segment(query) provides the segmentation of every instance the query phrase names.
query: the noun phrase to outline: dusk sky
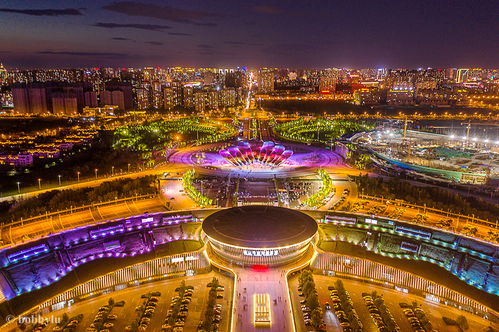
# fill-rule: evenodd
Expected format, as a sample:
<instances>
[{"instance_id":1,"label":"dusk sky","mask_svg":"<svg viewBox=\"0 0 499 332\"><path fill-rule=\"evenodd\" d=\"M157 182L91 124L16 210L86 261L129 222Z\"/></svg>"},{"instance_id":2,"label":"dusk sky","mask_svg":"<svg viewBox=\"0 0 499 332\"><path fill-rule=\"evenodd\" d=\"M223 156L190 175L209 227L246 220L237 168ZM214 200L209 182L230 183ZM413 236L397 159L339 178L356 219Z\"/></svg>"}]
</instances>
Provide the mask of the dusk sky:
<instances>
[{"instance_id":1,"label":"dusk sky","mask_svg":"<svg viewBox=\"0 0 499 332\"><path fill-rule=\"evenodd\" d=\"M160 66L268 66L313 68L324 67L498 67L499 41L498 2L493 0L418 0L411 1L403 0L293 1L287 0L265 1L205 0L164 1L54 0L1 0L0 5L0 61L7 67Z\"/></svg>"}]
</instances>

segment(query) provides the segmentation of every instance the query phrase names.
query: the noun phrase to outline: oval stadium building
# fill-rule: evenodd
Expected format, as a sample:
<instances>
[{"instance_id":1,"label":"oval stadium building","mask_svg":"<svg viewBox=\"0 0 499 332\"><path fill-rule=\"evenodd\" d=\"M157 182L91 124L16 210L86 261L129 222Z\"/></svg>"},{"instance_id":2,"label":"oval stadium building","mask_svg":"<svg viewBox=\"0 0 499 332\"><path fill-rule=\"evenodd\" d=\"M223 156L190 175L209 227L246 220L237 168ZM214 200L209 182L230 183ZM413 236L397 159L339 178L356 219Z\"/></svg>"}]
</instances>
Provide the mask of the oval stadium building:
<instances>
[{"instance_id":1,"label":"oval stadium building","mask_svg":"<svg viewBox=\"0 0 499 332\"><path fill-rule=\"evenodd\" d=\"M243 265L278 265L287 263L300 258L306 252L317 233L318 229L316 221L311 217L299 211L284 208L269 206L250 205L241 207L231 208L216 212L205 219L202 226L205 241L209 243L212 250L221 258L234 264Z\"/></svg>"}]
</instances>

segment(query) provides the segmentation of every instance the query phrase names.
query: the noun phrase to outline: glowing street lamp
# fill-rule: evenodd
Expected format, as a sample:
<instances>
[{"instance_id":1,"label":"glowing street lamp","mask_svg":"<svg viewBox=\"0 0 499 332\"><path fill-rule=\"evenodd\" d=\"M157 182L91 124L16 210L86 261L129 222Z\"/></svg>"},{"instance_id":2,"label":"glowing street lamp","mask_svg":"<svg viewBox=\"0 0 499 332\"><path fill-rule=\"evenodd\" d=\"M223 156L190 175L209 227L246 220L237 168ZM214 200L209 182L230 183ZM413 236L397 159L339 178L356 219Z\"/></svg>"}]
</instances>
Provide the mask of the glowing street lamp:
<instances>
[{"instance_id":1,"label":"glowing street lamp","mask_svg":"<svg viewBox=\"0 0 499 332\"><path fill-rule=\"evenodd\" d=\"M114 168L116 167L112 166L111 169L111 176L114 176Z\"/></svg>"},{"instance_id":2,"label":"glowing street lamp","mask_svg":"<svg viewBox=\"0 0 499 332\"><path fill-rule=\"evenodd\" d=\"M58 175L58 178L59 186L61 186L61 175Z\"/></svg>"},{"instance_id":3,"label":"glowing street lamp","mask_svg":"<svg viewBox=\"0 0 499 332\"><path fill-rule=\"evenodd\" d=\"M77 182L81 181L80 180L80 171L77 171Z\"/></svg>"},{"instance_id":4,"label":"glowing street lamp","mask_svg":"<svg viewBox=\"0 0 499 332\"><path fill-rule=\"evenodd\" d=\"M20 188L20 182L15 182L17 183L18 193L20 194L21 193Z\"/></svg>"},{"instance_id":5,"label":"glowing street lamp","mask_svg":"<svg viewBox=\"0 0 499 332\"><path fill-rule=\"evenodd\" d=\"M41 178L38 178L38 187L40 191L41 189Z\"/></svg>"},{"instance_id":6,"label":"glowing street lamp","mask_svg":"<svg viewBox=\"0 0 499 332\"><path fill-rule=\"evenodd\" d=\"M96 169L98 168L94 169L95 175L96 180L98 177L98 169Z\"/></svg>"}]
</instances>

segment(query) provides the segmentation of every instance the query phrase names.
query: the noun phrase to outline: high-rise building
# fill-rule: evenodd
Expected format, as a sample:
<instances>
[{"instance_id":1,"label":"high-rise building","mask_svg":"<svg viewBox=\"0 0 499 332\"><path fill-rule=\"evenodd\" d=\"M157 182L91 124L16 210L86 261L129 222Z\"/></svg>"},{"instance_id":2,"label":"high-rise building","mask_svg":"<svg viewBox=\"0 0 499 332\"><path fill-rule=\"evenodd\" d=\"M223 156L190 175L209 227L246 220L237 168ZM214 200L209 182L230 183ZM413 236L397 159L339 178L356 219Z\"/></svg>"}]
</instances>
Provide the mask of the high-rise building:
<instances>
[{"instance_id":1,"label":"high-rise building","mask_svg":"<svg viewBox=\"0 0 499 332\"><path fill-rule=\"evenodd\" d=\"M457 73L457 69L455 68L446 68L444 74L445 79L453 81L457 80L456 79Z\"/></svg>"},{"instance_id":2,"label":"high-rise building","mask_svg":"<svg viewBox=\"0 0 499 332\"><path fill-rule=\"evenodd\" d=\"M331 76L322 76L320 77L319 86L319 92L322 93L331 93L335 91L337 82L338 82L337 77Z\"/></svg>"},{"instance_id":3,"label":"high-rise building","mask_svg":"<svg viewBox=\"0 0 499 332\"><path fill-rule=\"evenodd\" d=\"M43 84L32 84L28 85L18 85L13 87L12 89L14 105L14 108L16 112L24 114L40 114L48 112L46 89Z\"/></svg>"},{"instance_id":4,"label":"high-rise building","mask_svg":"<svg viewBox=\"0 0 499 332\"><path fill-rule=\"evenodd\" d=\"M120 110L127 110L126 106L125 97L124 92L120 90L116 90L110 91L111 90L106 90L101 93L101 106L106 106L110 105L115 106Z\"/></svg>"},{"instance_id":5,"label":"high-rise building","mask_svg":"<svg viewBox=\"0 0 499 332\"><path fill-rule=\"evenodd\" d=\"M133 109L133 100L132 87L129 83L113 81L106 83L106 90L101 93L101 106L108 105L114 105L118 106L118 109L127 111Z\"/></svg>"},{"instance_id":6,"label":"high-rise building","mask_svg":"<svg viewBox=\"0 0 499 332\"><path fill-rule=\"evenodd\" d=\"M228 89L224 89L220 91L220 99L219 103L221 107L232 107L236 105L237 101L237 93L235 89L230 88Z\"/></svg>"},{"instance_id":7,"label":"high-rise building","mask_svg":"<svg viewBox=\"0 0 499 332\"><path fill-rule=\"evenodd\" d=\"M87 91L85 92L84 93L84 105L90 107L97 107L98 105L98 103L97 92L93 91Z\"/></svg>"},{"instance_id":8,"label":"high-rise building","mask_svg":"<svg viewBox=\"0 0 499 332\"><path fill-rule=\"evenodd\" d=\"M200 90L195 92L194 93L194 108L197 113L203 112L206 110L207 102L206 98L207 92Z\"/></svg>"},{"instance_id":9,"label":"high-rise building","mask_svg":"<svg viewBox=\"0 0 499 332\"><path fill-rule=\"evenodd\" d=\"M181 106L183 103L182 93L183 91L182 86L180 82L170 82L168 86L164 88L163 92L164 108L168 110L173 108L177 106Z\"/></svg>"},{"instance_id":10,"label":"high-rise building","mask_svg":"<svg viewBox=\"0 0 499 332\"><path fill-rule=\"evenodd\" d=\"M270 93L274 91L275 79L275 74L274 70L265 68L263 68L259 71L258 76L258 82L257 80L258 87L258 91L262 93Z\"/></svg>"},{"instance_id":11,"label":"high-rise building","mask_svg":"<svg viewBox=\"0 0 499 332\"><path fill-rule=\"evenodd\" d=\"M159 81L153 81L151 84L151 105L153 109L160 109L164 107L164 103L163 86L161 82Z\"/></svg>"},{"instance_id":12,"label":"high-rise building","mask_svg":"<svg viewBox=\"0 0 499 332\"><path fill-rule=\"evenodd\" d=\"M456 81L457 83L461 83L466 81L468 79L468 75L469 69L464 68L460 68L457 70Z\"/></svg>"},{"instance_id":13,"label":"high-rise building","mask_svg":"<svg viewBox=\"0 0 499 332\"><path fill-rule=\"evenodd\" d=\"M59 92L52 94L51 99L52 109L52 113L58 115L73 115L78 114L78 106L77 97L68 93Z\"/></svg>"},{"instance_id":14,"label":"high-rise building","mask_svg":"<svg viewBox=\"0 0 499 332\"><path fill-rule=\"evenodd\" d=\"M0 65L0 86L7 83L7 80L8 74L5 68L1 62Z\"/></svg>"}]
</instances>

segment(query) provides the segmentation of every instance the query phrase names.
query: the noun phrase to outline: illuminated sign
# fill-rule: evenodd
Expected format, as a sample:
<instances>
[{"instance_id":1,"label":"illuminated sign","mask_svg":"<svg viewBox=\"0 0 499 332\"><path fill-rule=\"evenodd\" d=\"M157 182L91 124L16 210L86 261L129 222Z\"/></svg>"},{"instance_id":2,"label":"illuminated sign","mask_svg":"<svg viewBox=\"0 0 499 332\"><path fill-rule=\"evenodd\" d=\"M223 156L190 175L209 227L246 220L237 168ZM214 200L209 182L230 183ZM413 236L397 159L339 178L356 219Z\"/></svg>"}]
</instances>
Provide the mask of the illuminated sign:
<instances>
[{"instance_id":1,"label":"illuminated sign","mask_svg":"<svg viewBox=\"0 0 499 332\"><path fill-rule=\"evenodd\" d=\"M184 257L175 257L171 258L171 263L175 263L184 262Z\"/></svg>"},{"instance_id":2,"label":"illuminated sign","mask_svg":"<svg viewBox=\"0 0 499 332\"><path fill-rule=\"evenodd\" d=\"M243 255L247 256L258 257L266 257L277 256L278 254L278 250L243 250Z\"/></svg>"}]
</instances>

